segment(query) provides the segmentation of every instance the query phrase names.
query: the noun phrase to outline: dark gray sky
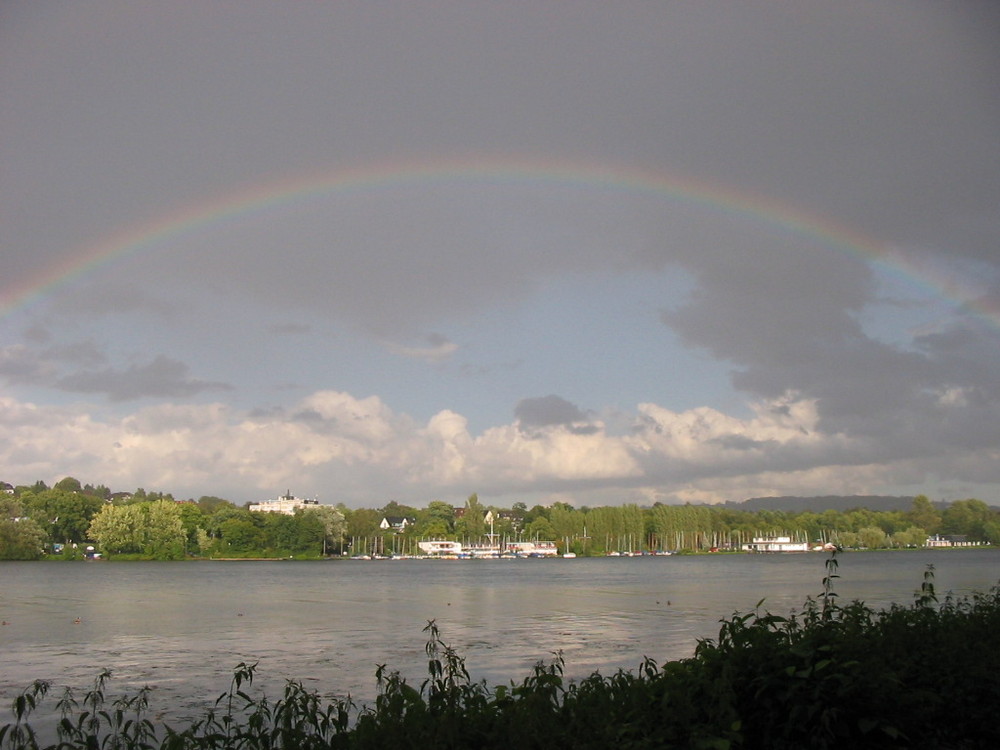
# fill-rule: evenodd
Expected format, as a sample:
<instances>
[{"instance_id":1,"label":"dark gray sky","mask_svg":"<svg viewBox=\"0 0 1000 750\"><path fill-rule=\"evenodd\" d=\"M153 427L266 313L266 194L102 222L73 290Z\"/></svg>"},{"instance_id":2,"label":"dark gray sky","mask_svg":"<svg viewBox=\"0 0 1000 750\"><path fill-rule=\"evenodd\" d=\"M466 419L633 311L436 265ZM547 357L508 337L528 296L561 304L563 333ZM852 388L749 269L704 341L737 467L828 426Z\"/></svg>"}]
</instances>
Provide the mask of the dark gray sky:
<instances>
[{"instance_id":1,"label":"dark gray sky","mask_svg":"<svg viewBox=\"0 0 1000 750\"><path fill-rule=\"evenodd\" d=\"M0 22L0 479L20 484L72 475L86 482L255 501L285 491L355 506L481 496L488 502L713 502L764 494L924 494L1000 501L1000 10L990 2L469 2L306 3L80 0L71 4L4 3Z\"/></svg>"}]
</instances>

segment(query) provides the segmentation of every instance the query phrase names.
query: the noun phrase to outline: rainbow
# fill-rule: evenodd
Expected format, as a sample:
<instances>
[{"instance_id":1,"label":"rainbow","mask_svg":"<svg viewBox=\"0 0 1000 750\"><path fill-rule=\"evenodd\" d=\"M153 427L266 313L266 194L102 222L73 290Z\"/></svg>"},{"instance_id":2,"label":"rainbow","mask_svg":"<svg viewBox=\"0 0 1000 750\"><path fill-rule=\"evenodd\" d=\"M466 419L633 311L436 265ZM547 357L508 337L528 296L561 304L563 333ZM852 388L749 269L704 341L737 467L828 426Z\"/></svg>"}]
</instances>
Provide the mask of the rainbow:
<instances>
[{"instance_id":1,"label":"rainbow","mask_svg":"<svg viewBox=\"0 0 1000 750\"><path fill-rule=\"evenodd\" d=\"M977 299L967 286L955 280L913 264L891 246L844 225L757 194L692 178L639 168L533 159L480 158L387 163L283 178L244 187L211 200L185 205L174 211L107 236L48 267L15 289L0 290L0 320L116 260L154 249L220 225L337 194L371 192L391 188L469 183L584 187L620 193L654 194L672 201L692 204L817 241L839 252L854 255L942 298L1000 328L1000 305Z\"/></svg>"}]
</instances>

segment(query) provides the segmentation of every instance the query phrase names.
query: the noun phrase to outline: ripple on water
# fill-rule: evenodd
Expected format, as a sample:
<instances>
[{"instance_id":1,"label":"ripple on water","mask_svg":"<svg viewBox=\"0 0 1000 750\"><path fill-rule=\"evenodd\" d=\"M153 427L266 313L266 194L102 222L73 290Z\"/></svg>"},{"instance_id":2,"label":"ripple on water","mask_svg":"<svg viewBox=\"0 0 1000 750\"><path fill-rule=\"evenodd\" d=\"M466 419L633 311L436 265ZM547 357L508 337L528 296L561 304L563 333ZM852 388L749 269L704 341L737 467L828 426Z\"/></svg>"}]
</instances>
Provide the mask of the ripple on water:
<instances>
[{"instance_id":1,"label":"ripple on water","mask_svg":"<svg viewBox=\"0 0 1000 750\"><path fill-rule=\"evenodd\" d=\"M749 611L765 596L765 607L782 614L817 593L824 571L822 557L756 559L730 556L724 557L554 561L401 562L393 565L256 563L64 565L53 578L51 565L13 563L4 582L3 668L0 672L0 702L5 705L35 678L85 691L104 667L114 671L108 694L124 695L151 684L153 710L180 722L196 717L229 687L233 669L239 662L260 662L253 688L279 695L288 679L300 680L322 694L371 701L376 693L375 668L384 663L417 685L426 677L425 624L435 618L443 639L465 659L472 677L495 685L523 679L535 663L551 661L553 652L563 652L569 677L637 668L647 654L659 662L691 656L698 638L716 638L720 620L737 611ZM839 589L843 597L909 602L921 579L927 555L883 555L850 554L841 559ZM1000 551L984 550L934 556L940 590L986 590L996 582Z\"/></svg>"}]
</instances>

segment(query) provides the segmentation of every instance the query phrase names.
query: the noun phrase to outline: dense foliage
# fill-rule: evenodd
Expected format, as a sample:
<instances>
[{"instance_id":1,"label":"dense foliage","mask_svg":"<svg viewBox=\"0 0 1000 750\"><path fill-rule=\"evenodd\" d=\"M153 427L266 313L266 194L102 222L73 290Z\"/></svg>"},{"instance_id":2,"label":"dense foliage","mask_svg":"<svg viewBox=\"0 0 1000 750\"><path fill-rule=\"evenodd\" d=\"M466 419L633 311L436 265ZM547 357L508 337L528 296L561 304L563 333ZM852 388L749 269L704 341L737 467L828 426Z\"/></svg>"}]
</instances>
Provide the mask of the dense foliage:
<instances>
[{"instance_id":1,"label":"dense foliage","mask_svg":"<svg viewBox=\"0 0 1000 750\"><path fill-rule=\"evenodd\" d=\"M357 710L349 701L325 703L297 682L289 682L280 699L251 698L245 687L253 681L254 665L239 664L230 687L201 718L186 728L159 726L148 718L148 692L106 703L106 672L80 702L68 691L60 702L63 717L56 728L60 748L180 749L185 748L341 748L345 750L395 748L667 748L975 748L1000 746L1000 726L993 717L1000 694L1000 590L963 599L938 601L929 570L915 604L876 611L860 602L838 605L832 587L837 563L831 558L822 596L788 617L758 611L724 620L717 639L700 642L694 657L661 666L649 659L636 670L605 676L596 673L578 682L564 679L562 658L540 665L519 683L492 687L471 681L463 659L443 642L433 621L427 627L428 676L417 686L382 666L377 671L379 693L374 704ZM38 682L13 701L14 722L0 728L0 748L36 748L41 746L29 719L49 687Z\"/></svg>"},{"instance_id":2,"label":"dense foliage","mask_svg":"<svg viewBox=\"0 0 1000 750\"><path fill-rule=\"evenodd\" d=\"M186 557L319 557L327 555L414 554L420 539L451 539L467 543L527 539L555 541L561 552L601 556L610 552L693 551L739 549L755 536L786 535L798 541L831 543L846 548L920 547L933 534L959 535L978 543L1000 543L1000 510L974 498L939 504L919 495L908 510L878 511L863 508L819 512L751 511L722 506L664 505L579 508L560 502L547 507L514 503L510 510L484 505L474 493L460 507L435 499L421 509L390 502L378 508L349 509L341 505L313 505L293 515L249 511L217 496L178 501L168 493L144 491L111 493L105 486L84 485L69 476L50 488L43 483L15 488L12 495L0 496L0 559L34 559L62 544L65 556L85 542L96 543L103 556L176 560ZM388 518L407 520L402 528L382 526Z\"/></svg>"},{"instance_id":3,"label":"dense foliage","mask_svg":"<svg viewBox=\"0 0 1000 750\"><path fill-rule=\"evenodd\" d=\"M170 493L148 492L140 488L133 492L112 493L104 486L83 485L69 476L51 488L40 482L0 496L0 559L36 560L46 554L69 559L84 557L88 546L93 547L105 558L177 560L192 556L207 557L317 557L340 549L344 535L344 514L330 506L313 506L309 511L289 516L280 514L252 512L220 498L204 496L198 500L176 501Z\"/></svg>"}]
</instances>

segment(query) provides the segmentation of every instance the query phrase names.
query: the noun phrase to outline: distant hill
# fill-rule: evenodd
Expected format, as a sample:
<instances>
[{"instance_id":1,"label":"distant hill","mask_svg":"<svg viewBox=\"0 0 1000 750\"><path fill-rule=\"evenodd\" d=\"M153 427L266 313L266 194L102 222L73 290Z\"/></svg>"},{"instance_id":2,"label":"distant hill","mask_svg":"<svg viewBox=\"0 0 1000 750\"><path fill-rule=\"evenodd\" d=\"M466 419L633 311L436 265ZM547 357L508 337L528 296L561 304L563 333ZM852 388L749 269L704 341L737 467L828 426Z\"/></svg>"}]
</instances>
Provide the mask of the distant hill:
<instances>
[{"instance_id":1,"label":"distant hill","mask_svg":"<svg viewBox=\"0 0 1000 750\"><path fill-rule=\"evenodd\" d=\"M893 511L909 511L912 507L914 496L829 496L807 497L786 496L780 497L757 497L748 499L742 502L726 502L724 506L737 510L755 511L768 510L791 512L822 512L828 510L845 511L861 508L884 512ZM946 507L946 503L934 503L939 507Z\"/></svg>"}]
</instances>

